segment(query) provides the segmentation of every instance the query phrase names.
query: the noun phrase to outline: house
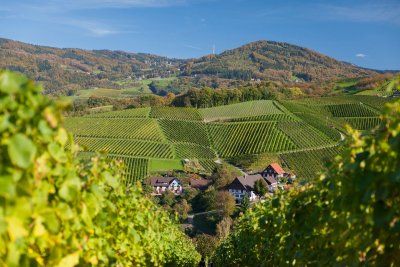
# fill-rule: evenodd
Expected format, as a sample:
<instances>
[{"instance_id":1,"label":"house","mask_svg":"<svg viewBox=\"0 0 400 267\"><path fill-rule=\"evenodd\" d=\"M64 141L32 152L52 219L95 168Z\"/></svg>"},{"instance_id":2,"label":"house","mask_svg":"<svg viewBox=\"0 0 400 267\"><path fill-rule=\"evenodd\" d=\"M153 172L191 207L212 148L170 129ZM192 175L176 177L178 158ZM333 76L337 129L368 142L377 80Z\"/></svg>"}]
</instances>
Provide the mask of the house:
<instances>
[{"instance_id":1,"label":"house","mask_svg":"<svg viewBox=\"0 0 400 267\"><path fill-rule=\"evenodd\" d=\"M174 177L154 177L150 179L150 184L153 188L153 193L157 195L159 195L168 190L169 191L173 192L174 194L179 195L182 193L182 185L179 179L178 179Z\"/></svg>"},{"instance_id":2,"label":"house","mask_svg":"<svg viewBox=\"0 0 400 267\"><path fill-rule=\"evenodd\" d=\"M234 196L234 197L236 201L240 203L244 198L245 196L249 196L250 201L254 201L257 197L256 193L254 191L254 186L256 182L260 180L264 183L265 183L265 181L261 174L256 174L254 175L246 175L235 178L235 180L225 188Z\"/></svg>"},{"instance_id":3,"label":"house","mask_svg":"<svg viewBox=\"0 0 400 267\"><path fill-rule=\"evenodd\" d=\"M207 189L211 183L212 181L207 179L201 178L196 179L194 178L190 178L189 184L191 188L197 189L202 191Z\"/></svg>"},{"instance_id":4,"label":"house","mask_svg":"<svg viewBox=\"0 0 400 267\"><path fill-rule=\"evenodd\" d=\"M274 192L275 190L278 186L278 181L272 176L267 176L264 178L266 183L267 183L269 192Z\"/></svg>"},{"instance_id":5,"label":"house","mask_svg":"<svg viewBox=\"0 0 400 267\"><path fill-rule=\"evenodd\" d=\"M279 178L283 178L286 174L286 173L281 166L277 163L270 163L272 164L268 165L266 169L262 172L262 176L265 178L268 177L272 177L276 179L276 180Z\"/></svg>"}]
</instances>

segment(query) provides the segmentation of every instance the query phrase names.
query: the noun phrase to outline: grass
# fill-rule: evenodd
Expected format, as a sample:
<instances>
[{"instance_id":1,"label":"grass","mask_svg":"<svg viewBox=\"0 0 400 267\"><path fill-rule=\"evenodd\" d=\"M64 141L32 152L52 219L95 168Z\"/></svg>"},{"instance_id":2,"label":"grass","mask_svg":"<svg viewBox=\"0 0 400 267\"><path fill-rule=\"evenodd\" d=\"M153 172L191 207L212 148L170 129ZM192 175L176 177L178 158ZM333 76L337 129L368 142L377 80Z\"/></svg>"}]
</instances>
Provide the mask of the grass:
<instances>
[{"instance_id":1,"label":"grass","mask_svg":"<svg viewBox=\"0 0 400 267\"><path fill-rule=\"evenodd\" d=\"M182 160L178 159L150 159L149 162L149 168L150 172L157 172L175 170L183 170L183 165Z\"/></svg>"},{"instance_id":2,"label":"grass","mask_svg":"<svg viewBox=\"0 0 400 267\"><path fill-rule=\"evenodd\" d=\"M147 94L153 94L149 88L149 84L153 81L155 81L163 86L166 86L176 79L176 77L169 77L167 78L159 78L139 80L135 81L129 80L124 80L116 81L115 84L124 87L120 89L104 88L92 88L84 89L77 91L76 95L68 98L77 99L86 99L92 96L100 97L119 98L123 98L140 95Z\"/></svg>"}]
</instances>

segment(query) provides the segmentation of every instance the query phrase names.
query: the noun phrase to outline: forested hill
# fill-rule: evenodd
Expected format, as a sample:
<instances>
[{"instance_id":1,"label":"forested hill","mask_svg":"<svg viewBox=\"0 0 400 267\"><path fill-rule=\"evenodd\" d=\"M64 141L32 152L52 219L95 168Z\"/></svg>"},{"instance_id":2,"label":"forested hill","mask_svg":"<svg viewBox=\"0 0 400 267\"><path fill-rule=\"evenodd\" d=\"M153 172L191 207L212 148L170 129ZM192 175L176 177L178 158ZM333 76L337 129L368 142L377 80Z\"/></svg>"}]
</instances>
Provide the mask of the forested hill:
<instances>
[{"instance_id":1,"label":"forested hill","mask_svg":"<svg viewBox=\"0 0 400 267\"><path fill-rule=\"evenodd\" d=\"M62 49L36 45L32 45L20 42L0 38L0 69L6 68L12 70L21 72L34 79L44 84L47 93L64 93L70 90L82 89L92 87L96 87L117 88L121 85L120 81L129 80L133 80L144 77L166 77L171 75L178 70L177 66L181 63L181 60L174 59L141 53L131 53L119 51L101 50L94 50L92 51L72 48Z\"/></svg>"},{"instance_id":2,"label":"forested hill","mask_svg":"<svg viewBox=\"0 0 400 267\"><path fill-rule=\"evenodd\" d=\"M373 75L378 72L365 69L350 64L342 62L305 48L284 43L268 41L260 41L248 44L236 49L230 50L217 55L210 55L195 59L173 59L149 54L104 50L86 50L69 48L63 49L29 44L0 38L0 69L8 69L21 72L43 84L47 93L58 94L68 94L73 91L95 87L116 89L134 87L138 80L159 77L177 76L177 91L185 91L187 87L181 86L188 82L195 87L201 87L202 81L212 80L222 85L228 81L245 81L253 79L271 80L286 82L315 82Z\"/></svg>"},{"instance_id":3,"label":"forested hill","mask_svg":"<svg viewBox=\"0 0 400 267\"><path fill-rule=\"evenodd\" d=\"M378 72L366 69L344 62L339 61L309 49L281 42L267 41L257 41L238 48L226 51L218 55L213 55L205 56L199 59L188 62L185 70L187 75L203 74L208 75L215 75L224 78L230 78L251 79L253 78L277 80L286 82L295 81L323 81L341 78L349 78L372 75Z\"/></svg>"}]
</instances>

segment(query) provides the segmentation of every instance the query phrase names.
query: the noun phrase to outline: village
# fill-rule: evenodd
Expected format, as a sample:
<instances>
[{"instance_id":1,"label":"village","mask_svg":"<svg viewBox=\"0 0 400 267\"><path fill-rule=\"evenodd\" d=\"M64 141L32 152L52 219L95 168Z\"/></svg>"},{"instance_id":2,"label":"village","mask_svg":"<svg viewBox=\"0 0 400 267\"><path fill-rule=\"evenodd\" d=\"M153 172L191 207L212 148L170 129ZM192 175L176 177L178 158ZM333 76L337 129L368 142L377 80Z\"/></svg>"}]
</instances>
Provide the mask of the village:
<instances>
[{"instance_id":1,"label":"village","mask_svg":"<svg viewBox=\"0 0 400 267\"><path fill-rule=\"evenodd\" d=\"M293 182L296 178L295 174L286 171L277 163L271 163L260 173L249 174L245 173L241 176L237 176L232 182L220 189L230 193L234 198L237 204L240 204L246 198L253 202L263 199L268 194L272 194L278 190L286 190ZM179 178L175 177L151 177L149 180L149 184L152 189L152 195L159 196L168 191L177 196L181 195L185 192L185 187ZM204 178L196 178L198 179L191 178L189 181L188 188L204 191L211 185L212 181Z\"/></svg>"}]
</instances>

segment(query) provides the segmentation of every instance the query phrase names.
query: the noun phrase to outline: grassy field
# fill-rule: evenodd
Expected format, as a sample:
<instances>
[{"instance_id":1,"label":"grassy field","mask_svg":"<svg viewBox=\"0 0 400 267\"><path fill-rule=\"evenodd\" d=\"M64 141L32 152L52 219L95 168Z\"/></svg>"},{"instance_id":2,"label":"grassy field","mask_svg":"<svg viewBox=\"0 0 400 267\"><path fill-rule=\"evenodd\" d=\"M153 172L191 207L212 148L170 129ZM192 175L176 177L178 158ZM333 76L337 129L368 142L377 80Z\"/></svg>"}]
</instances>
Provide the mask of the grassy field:
<instances>
[{"instance_id":1,"label":"grassy field","mask_svg":"<svg viewBox=\"0 0 400 267\"><path fill-rule=\"evenodd\" d=\"M272 161L278 161L297 174L304 181L312 179L323 166L324 158L332 158L339 151L340 143L345 136L345 125L349 124L358 129L369 131L380 124L379 113L387 99L378 97L353 95L349 96L332 97L286 101L254 101L206 109L159 107L103 112L82 117L66 118L66 127L74 134L75 140L87 152L103 151L114 157L123 159L128 167L129 181L134 181L142 179L151 173L184 169L183 159L197 160L204 169L210 172L215 168L217 159L222 158L250 170L260 170Z\"/></svg>"},{"instance_id":2,"label":"grassy field","mask_svg":"<svg viewBox=\"0 0 400 267\"><path fill-rule=\"evenodd\" d=\"M149 88L149 84L154 81L163 86L167 86L177 78L175 77L170 77L168 78L158 78L138 80L137 81L127 80L116 81L115 84L121 87L120 89L106 88L91 88L78 90L74 96L68 97L71 99L86 99L92 96L101 97L118 98L122 98L135 96L149 94L153 94Z\"/></svg>"},{"instance_id":3,"label":"grassy field","mask_svg":"<svg viewBox=\"0 0 400 267\"><path fill-rule=\"evenodd\" d=\"M178 159L156 159L154 158L149 160L149 168L150 172L158 172L174 170L183 170L183 165L182 160Z\"/></svg>"}]
</instances>

